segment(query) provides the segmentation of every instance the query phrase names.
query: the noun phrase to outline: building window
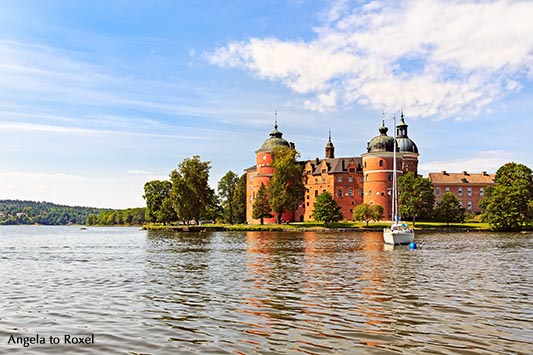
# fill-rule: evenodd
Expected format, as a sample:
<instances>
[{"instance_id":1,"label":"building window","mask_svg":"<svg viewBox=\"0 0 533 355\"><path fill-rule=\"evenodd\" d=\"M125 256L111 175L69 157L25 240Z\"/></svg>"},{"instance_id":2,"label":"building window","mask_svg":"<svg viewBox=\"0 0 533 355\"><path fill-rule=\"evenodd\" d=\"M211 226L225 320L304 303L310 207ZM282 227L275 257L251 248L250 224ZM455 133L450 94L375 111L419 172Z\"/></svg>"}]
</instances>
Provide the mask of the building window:
<instances>
[{"instance_id":1,"label":"building window","mask_svg":"<svg viewBox=\"0 0 533 355\"><path fill-rule=\"evenodd\" d=\"M324 183L326 183L326 179L324 178L322 178L322 183L326 184Z\"/></svg>"},{"instance_id":2,"label":"building window","mask_svg":"<svg viewBox=\"0 0 533 355\"><path fill-rule=\"evenodd\" d=\"M450 188L449 187L445 187L445 192L450 192Z\"/></svg>"},{"instance_id":3,"label":"building window","mask_svg":"<svg viewBox=\"0 0 533 355\"><path fill-rule=\"evenodd\" d=\"M473 188L469 187L467 189L467 194L468 196L472 196L472 189Z\"/></svg>"},{"instance_id":4,"label":"building window","mask_svg":"<svg viewBox=\"0 0 533 355\"><path fill-rule=\"evenodd\" d=\"M337 194L338 197L342 197L342 189L338 189Z\"/></svg>"},{"instance_id":5,"label":"building window","mask_svg":"<svg viewBox=\"0 0 533 355\"><path fill-rule=\"evenodd\" d=\"M388 180L391 181L393 180L393 175L391 174L388 175Z\"/></svg>"},{"instance_id":6,"label":"building window","mask_svg":"<svg viewBox=\"0 0 533 355\"><path fill-rule=\"evenodd\" d=\"M368 196L371 196L372 194L372 190L369 190L368 192Z\"/></svg>"},{"instance_id":7,"label":"building window","mask_svg":"<svg viewBox=\"0 0 533 355\"><path fill-rule=\"evenodd\" d=\"M364 195L364 193L363 189L360 189L359 191L359 195L362 196Z\"/></svg>"},{"instance_id":8,"label":"building window","mask_svg":"<svg viewBox=\"0 0 533 355\"><path fill-rule=\"evenodd\" d=\"M315 194L314 194L316 198L318 195L318 190L315 190Z\"/></svg>"},{"instance_id":9,"label":"building window","mask_svg":"<svg viewBox=\"0 0 533 355\"><path fill-rule=\"evenodd\" d=\"M360 178L360 182L363 182L364 180L362 176Z\"/></svg>"},{"instance_id":10,"label":"building window","mask_svg":"<svg viewBox=\"0 0 533 355\"><path fill-rule=\"evenodd\" d=\"M480 187L480 196L484 196L484 188L482 187Z\"/></svg>"},{"instance_id":11,"label":"building window","mask_svg":"<svg viewBox=\"0 0 533 355\"><path fill-rule=\"evenodd\" d=\"M462 201L459 201L459 206L462 207L463 207L463 205Z\"/></svg>"},{"instance_id":12,"label":"building window","mask_svg":"<svg viewBox=\"0 0 533 355\"><path fill-rule=\"evenodd\" d=\"M467 203L467 208L468 210L472 210L472 203L473 202L469 201Z\"/></svg>"},{"instance_id":13,"label":"building window","mask_svg":"<svg viewBox=\"0 0 533 355\"><path fill-rule=\"evenodd\" d=\"M316 177L315 179L315 184L319 183L318 182L318 179Z\"/></svg>"},{"instance_id":14,"label":"building window","mask_svg":"<svg viewBox=\"0 0 533 355\"><path fill-rule=\"evenodd\" d=\"M309 206L309 202L307 202L306 205Z\"/></svg>"},{"instance_id":15,"label":"building window","mask_svg":"<svg viewBox=\"0 0 533 355\"><path fill-rule=\"evenodd\" d=\"M462 187L459 187L458 190L458 196L462 196L463 192L462 191Z\"/></svg>"},{"instance_id":16,"label":"building window","mask_svg":"<svg viewBox=\"0 0 533 355\"><path fill-rule=\"evenodd\" d=\"M339 176L338 178L338 182L341 183L343 181L342 176Z\"/></svg>"},{"instance_id":17,"label":"building window","mask_svg":"<svg viewBox=\"0 0 533 355\"><path fill-rule=\"evenodd\" d=\"M436 195L439 196L441 195L441 191L440 187L436 187Z\"/></svg>"},{"instance_id":18,"label":"building window","mask_svg":"<svg viewBox=\"0 0 533 355\"><path fill-rule=\"evenodd\" d=\"M368 174L366 174L366 180L368 183Z\"/></svg>"},{"instance_id":19,"label":"building window","mask_svg":"<svg viewBox=\"0 0 533 355\"><path fill-rule=\"evenodd\" d=\"M383 167L383 160L380 160L379 162L379 166L382 167Z\"/></svg>"},{"instance_id":20,"label":"building window","mask_svg":"<svg viewBox=\"0 0 533 355\"><path fill-rule=\"evenodd\" d=\"M352 173L356 172L355 171L355 168L349 168L349 172Z\"/></svg>"},{"instance_id":21,"label":"building window","mask_svg":"<svg viewBox=\"0 0 533 355\"><path fill-rule=\"evenodd\" d=\"M348 196L353 196L353 192L352 188L348 188Z\"/></svg>"},{"instance_id":22,"label":"building window","mask_svg":"<svg viewBox=\"0 0 533 355\"><path fill-rule=\"evenodd\" d=\"M367 166L365 161L364 163L364 167L366 170L366 166Z\"/></svg>"},{"instance_id":23,"label":"building window","mask_svg":"<svg viewBox=\"0 0 533 355\"><path fill-rule=\"evenodd\" d=\"M310 175L311 173L311 171L309 170L307 170L307 175Z\"/></svg>"},{"instance_id":24,"label":"building window","mask_svg":"<svg viewBox=\"0 0 533 355\"><path fill-rule=\"evenodd\" d=\"M321 172L322 174L326 174L326 169L322 169Z\"/></svg>"},{"instance_id":25,"label":"building window","mask_svg":"<svg viewBox=\"0 0 533 355\"><path fill-rule=\"evenodd\" d=\"M348 178L348 182L353 182L353 179L350 175Z\"/></svg>"}]
</instances>

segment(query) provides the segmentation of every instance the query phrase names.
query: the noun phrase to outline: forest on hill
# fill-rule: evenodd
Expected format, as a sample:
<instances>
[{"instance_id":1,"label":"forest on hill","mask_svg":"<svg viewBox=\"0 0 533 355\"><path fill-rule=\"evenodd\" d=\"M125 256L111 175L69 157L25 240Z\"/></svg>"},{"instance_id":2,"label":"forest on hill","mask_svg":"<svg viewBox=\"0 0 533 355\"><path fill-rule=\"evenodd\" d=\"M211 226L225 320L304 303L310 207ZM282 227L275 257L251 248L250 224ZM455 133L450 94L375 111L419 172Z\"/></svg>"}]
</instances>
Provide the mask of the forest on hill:
<instances>
[{"instance_id":1,"label":"forest on hill","mask_svg":"<svg viewBox=\"0 0 533 355\"><path fill-rule=\"evenodd\" d=\"M25 201L19 200L0 200L0 225L28 225L32 224L47 225L67 225L74 224L83 225L87 224L92 225L109 225L140 224L144 222L145 208L136 208L121 210L106 209L87 207L61 205L48 202Z\"/></svg>"}]
</instances>

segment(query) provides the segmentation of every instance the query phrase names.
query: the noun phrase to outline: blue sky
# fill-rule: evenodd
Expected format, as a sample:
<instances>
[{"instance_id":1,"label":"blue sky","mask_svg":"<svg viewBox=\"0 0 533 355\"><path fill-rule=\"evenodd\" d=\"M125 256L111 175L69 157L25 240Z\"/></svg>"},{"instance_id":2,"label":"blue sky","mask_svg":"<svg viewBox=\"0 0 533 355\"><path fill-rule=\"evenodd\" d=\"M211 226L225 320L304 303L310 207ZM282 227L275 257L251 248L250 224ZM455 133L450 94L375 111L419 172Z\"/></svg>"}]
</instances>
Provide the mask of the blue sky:
<instances>
[{"instance_id":1,"label":"blue sky","mask_svg":"<svg viewBox=\"0 0 533 355\"><path fill-rule=\"evenodd\" d=\"M304 159L322 157L330 128L337 156L357 156L365 152L366 144L376 134L384 111L390 128L392 114L404 109L410 135L420 149L420 172L427 176L428 171L495 171L501 164L512 160L533 167L531 140L533 119L533 3L529 1L261 1L145 1L9 0L0 3L0 198L29 199L75 205L120 208L143 206L143 184L151 179L164 179L185 158L196 154L212 162L211 179L212 187L229 169L239 173L254 163L254 152L272 129L275 109L284 138L294 142Z\"/></svg>"}]
</instances>

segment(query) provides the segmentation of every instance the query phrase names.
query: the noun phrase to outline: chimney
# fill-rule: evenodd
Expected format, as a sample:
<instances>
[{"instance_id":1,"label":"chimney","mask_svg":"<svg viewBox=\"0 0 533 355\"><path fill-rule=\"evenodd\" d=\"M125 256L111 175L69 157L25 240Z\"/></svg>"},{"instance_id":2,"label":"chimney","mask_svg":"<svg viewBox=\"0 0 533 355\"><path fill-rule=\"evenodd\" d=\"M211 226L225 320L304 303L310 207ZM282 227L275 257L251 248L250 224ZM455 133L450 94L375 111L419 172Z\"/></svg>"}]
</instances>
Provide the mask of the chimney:
<instances>
[{"instance_id":1,"label":"chimney","mask_svg":"<svg viewBox=\"0 0 533 355\"><path fill-rule=\"evenodd\" d=\"M467 171L463 171L462 174L464 175L468 175Z\"/></svg>"},{"instance_id":2,"label":"chimney","mask_svg":"<svg viewBox=\"0 0 533 355\"><path fill-rule=\"evenodd\" d=\"M343 171L347 170L345 168L345 162L343 158L342 161L342 171Z\"/></svg>"},{"instance_id":3,"label":"chimney","mask_svg":"<svg viewBox=\"0 0 533 355\"><path fill-rule=\"evenodd\" d=\"M443 175L447 175L447 173L444 169L443 171L441 171L442 176Z\"/></svg>"},{"instance_id":4,"label":"chimney","mask_svg":"<svg viewBox=\"0 0 533 355\"><path fill-rule=\"evenodd\" d=\"M487 176L488 175L486 171L482 171L481 174L483 176Z\"/></svg>"}]
</instances>

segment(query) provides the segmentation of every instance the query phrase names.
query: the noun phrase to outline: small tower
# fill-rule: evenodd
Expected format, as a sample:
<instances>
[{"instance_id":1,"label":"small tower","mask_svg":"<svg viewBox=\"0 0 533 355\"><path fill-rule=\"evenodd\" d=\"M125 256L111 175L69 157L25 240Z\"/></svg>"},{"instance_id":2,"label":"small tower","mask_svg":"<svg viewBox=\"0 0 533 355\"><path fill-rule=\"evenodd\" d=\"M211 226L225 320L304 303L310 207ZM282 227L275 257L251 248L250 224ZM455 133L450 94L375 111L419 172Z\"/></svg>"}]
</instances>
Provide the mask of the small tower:
<instances>
[{"instance_id":1,"label":"small tower","mask_svg":"<svg viewBox=\"0 0 533 355\"><path fill-rule=\"evenodd\" d=\"M327 144L326 142L325 151L325 157L326 159L331 158L331 159L334 158L334 146L331 140L331 129L329 132L329 138Z\"/></svg>"}]
</instances>

